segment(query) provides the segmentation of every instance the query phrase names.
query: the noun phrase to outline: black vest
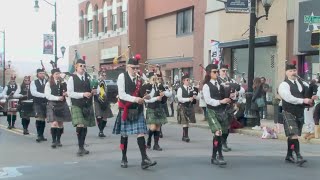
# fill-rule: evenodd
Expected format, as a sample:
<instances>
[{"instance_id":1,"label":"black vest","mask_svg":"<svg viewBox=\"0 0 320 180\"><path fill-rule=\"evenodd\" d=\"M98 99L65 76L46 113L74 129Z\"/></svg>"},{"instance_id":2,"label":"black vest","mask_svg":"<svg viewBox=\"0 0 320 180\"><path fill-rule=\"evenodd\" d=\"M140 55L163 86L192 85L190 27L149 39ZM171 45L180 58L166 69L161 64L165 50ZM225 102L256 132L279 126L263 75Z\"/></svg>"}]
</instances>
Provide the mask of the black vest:
<instances>
[{"instance_id":1,"label":"black vest","mask_svg":"<svg viewBox=\"0 0 320 180\"><path fill-rule=\"evenodd\" d=\"M209 83L205 83L209 86L210 94L210 96L211 98L216 100L220 100L224 99L224 89L222 85L220 85L220 91L217 86L213 85L211 82L207 82ZM222 104L218 106L212 106L208 104L207 103L207 108L217 111L224 110L222 109L226 106Z\"/></svg>"},{"instance_id":2,"label":"black vest","mask_svg":"<svg viewBox=\"0 0 320 180\"><path fill-rule=\"evenodd\" d=\"M30 91L30 85L26 86L28 85L23 85L21 86L21 90L20 94L23 95L27 95L26 99L25 97L24 100L28 99L32 99L33 98Z\"/></svg>"},{"instance_id":3,"label":"black vest","mask_svg":"<svg viewBox=\"0 0 320 180\"><path fill-rule=\"evenodd\" d=\"M11 93L16 91L17 89L17 85L15 84L14 84L12 89L11 86L12 85L7 85L8 90L7 91L6 95L10 95Z\"/></svg>"},{"instance_id":4,"label":"black vest","mask_svg":"<svg viewBox=\"0 0 320 180\"><path fill-rule=\"evenodd\" d=\"M294 115L299 118L304 116L304 105L302 104L291 104L283 100L282 105L283 110L288 112ZM290 91L293 96L297 98L304 98L305 87L304 87L303 83L299 80L298 81L302 87L302 92L300 92L297 85L293 84L290 80L287 79L284 81L288 83L290 87Z\"/></svg>"},{"instance_id":5,"label":"black vest","mask_svg":"<svg viewBox=\"0 0 320 180\"><path fill-rule=\"evenodd\" d=\"M132 96L132 95L136 88L136 84L132 81L128 73L129 72L125 72L124 74L125 86L125 90L126 94L128 94ZM143 112L143 105L138 104L136 103L132 103L132 105L128 108L130 109L134 109L138 108L138 109L140 113ZM142 97L141 94L141 89L143 88L140 88L140 92L138 93L138 97ZM124 105L127 101L121 100Z\"/></svg>"},{"instance_id":6,"label":"black vest","mask_svg":"<svg viewBox=\"0 0 320 180\"><path fill-rule=\"evenodd\" d=\"M40 80L38 79L34 81L35 83L35 87L36 85L37 92L42 93L44 93L45 86L46 80L44 80L44 84L42 85L40 84ZM46 103L47 101L47 99L45 98L34 97L34 103Z\"/></svg>"},{"instance_id":7,"label":"black vest","mask_svg":"<svg viewBox=\"0 0 320 180\"><path fill-rule=\"evenodd\" d=\"M147 107L153 109L160 108L160 104L163 102L157 101L156 102L150 103L147 104ZM154 97L160 96L160 89L157 89L156 91L156 88L154 86L153 84L152 89L154 89L155 91ZM163 98L166 96L161 97Z\"/></svg>"},{"instance_id":8,"label":"black vest","mask_svg":"<svg viewBox=\"0 0 320 180\"><path fill-rule=\"evenodd\" d=\"M87 92L91 92L90 82L86 74L85 77L85 81L82 81L77 75L73 75L74 91L74 92L81 93ZM85 98L77 99L71 98L72 105L74 105L80 107L88 106L92 105L92 97L90 98Z\"/></svg>"},{"instance_id":9,"label":"black vest","mask_svg":"<svg viewBox=\"0 0 320 180\"><path fill-rule=\"evenodd\" d=\"M182 91L182 98L189 98L193 96L192 92L191 90L188 94L188 91L183 85L181 86L180 87ZM179 102L179 104L181 104L187 107L194 105L192 104L194 103L187 102L183 103ZM190 88L189 86L188 88Z\"/></svg>"}]
</instances>

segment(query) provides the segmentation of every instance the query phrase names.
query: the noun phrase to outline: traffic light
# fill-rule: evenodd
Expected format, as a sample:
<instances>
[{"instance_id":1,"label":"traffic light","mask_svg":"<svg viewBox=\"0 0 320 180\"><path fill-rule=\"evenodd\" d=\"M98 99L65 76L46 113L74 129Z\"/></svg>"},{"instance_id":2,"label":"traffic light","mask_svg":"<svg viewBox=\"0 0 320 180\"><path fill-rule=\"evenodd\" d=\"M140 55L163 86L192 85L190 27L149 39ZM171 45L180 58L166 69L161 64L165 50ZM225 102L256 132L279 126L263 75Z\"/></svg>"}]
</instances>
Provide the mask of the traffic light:
<instances>
[{"instance_id":1,"label":"traffic light","mask_svg":"<svg viewBox=\"0 0 320 180\"><path fill-rule=\"evenodd\" d=\"M320 36L320 30L315 30L317 31L313 31L311 35L311 46L314 48L319 48Z\"/></svg>"}]
</instances>

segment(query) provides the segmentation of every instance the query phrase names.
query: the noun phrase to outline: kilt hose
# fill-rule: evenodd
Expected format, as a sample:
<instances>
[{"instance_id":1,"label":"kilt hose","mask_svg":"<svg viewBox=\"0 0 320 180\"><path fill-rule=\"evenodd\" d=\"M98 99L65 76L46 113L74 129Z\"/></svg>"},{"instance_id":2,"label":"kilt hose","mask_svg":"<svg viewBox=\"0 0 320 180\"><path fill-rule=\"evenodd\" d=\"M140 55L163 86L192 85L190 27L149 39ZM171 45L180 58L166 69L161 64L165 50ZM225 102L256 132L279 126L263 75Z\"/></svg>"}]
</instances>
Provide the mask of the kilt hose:
<instances>
[{"instance_id":1,"label":"kilt hose","mask_svg":"<svg viewBox=\"0 0 320 180\"><path fill-rule=\"evenodd\" d=\"M302 117L299 118L290 113L286 111L284 111L282 112L283 118L283 123L286 137L290 137L295 135L300 136L301 136L302 132L302 128L304 123L304 118Z\"/></svg>"},{"instance_id":2,"label":"kilt hose","mask_svg":"<svg viewBox=\"0 0 320 180\"><path fill-rule=\"evenodd\" d=\"M168 122L167 119L165 112L166 111L162 108L159 108L155 109L147 108L146 113L147 124L152 124L159 125L166 124Z\"/></svg>"},{"instance_id":3,"label":"kilt hose","mask_svg":"<svg viewBox=\"0 0 320 180\"><path fill-rule=\"evenodd\" d=\"M96 125L95 120L95 118L93 114L93 107L90 114L86 118L83 116L82 109L80 107L72 105L71 109L72 123L74 127L75 127L82 124L86 127L94 127Z\"/></svg>"},{"instance_id":4,"label":"kilt hose","mask_svg":"<svg viewBox=\"0 0 320 180\"><path fill-rule=\"evenodd\" d=\"M147 132L147 128L146 121L144 117L143 112L140 113L139 116L138 120L133 121L129 121L127 120L123 121L122 118L123 111L121 110L120 109L116 119L113 130L112 134L121 134L122 136L126 136L136 134L146 134Z\"/></svg>"},{"instance_id":5,"label":"kilt hose","mask_svg":"<svg viewBox=\"0 0 320 180\"><path fill-rule=\"evenodd\" d=\"M186 125L187 124L192 123L196 123L195 114L195 112L192 104L190 107L187 107L181 104L178 104L177 111L177 118L178 124Z\"/></svg>"},{"instance_id":6,"label":"kilt hose","mask_svg":"<svg viewBox=\"0 0 320 180\"><path fill-rule=\"evenodd\" d=\"M53 101L49 101L47 105L47 121L50 122L58 121L59 122L71 122L71 114L68 106L66 102ZM58 106L63 107L63 113L58 116L56 115L55 114L53 108L54 110L54 106Z\"/></svg>"}]
</instances>

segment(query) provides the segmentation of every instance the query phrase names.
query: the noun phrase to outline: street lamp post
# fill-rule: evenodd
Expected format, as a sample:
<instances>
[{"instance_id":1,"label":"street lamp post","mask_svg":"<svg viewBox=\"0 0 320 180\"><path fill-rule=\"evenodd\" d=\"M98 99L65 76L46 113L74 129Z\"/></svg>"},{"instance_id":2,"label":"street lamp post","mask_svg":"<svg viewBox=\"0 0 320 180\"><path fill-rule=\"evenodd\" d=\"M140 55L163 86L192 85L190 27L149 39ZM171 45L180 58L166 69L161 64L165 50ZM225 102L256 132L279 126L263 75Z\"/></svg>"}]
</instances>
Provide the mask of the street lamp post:
<instances>
[{"instance_id":1,"label":"street lamp post","mask_svg":"<svg viewBox=\"0 0 320 180\"><path fill-rule=\"evenodd\" d=\"M263 5L265 9L266 14L262 16L258 17L257 18L256 11L256 6L257 0L251 0L250 15L250 25L249 46L249 54L248 75L248 90L246 98L246 111L245 116L246 114L247 122L248 126L252 126L255 121L257 117L255 113L251 108L251 103L253 92L253 86L254 72L254 68L255 42L255 34L256 24L261 18L266 17L268 20L269 10L272 4L273 0L261 0Z\"/></svg>"},{"instance_id":2,"label":"street lamp post","mask_svg":"<svg viewBox=\"0 0 320 180\"><path fill-rule=\"evenodd\" d=\"M55 18L53 23L52 24L52 30L54 33L55 44L54 47L55 51L54 53L55 59L55 63L56 65L58 60L57 51L57 14L56 1L54 4L47 1L48 0L42 0L45 2L53 7L54 7L54 14ZM37 13L39 10L39 0L35 0L35 3L34 8Z\"/></svg>"},{"instance_id":3,"label":"street lamp post","mask_svg":"<svg viewBox=\"0 0 320 180\"><path fill-rule=\"evenodd\" d=\"M2 34L3 32L3 61L2 59L3 63L3 89L5 86L5 59L6 61L5 50L6 52L5 45L6 45L5 42L5 31L0 31Z\"/></svg>"}]
</instances>

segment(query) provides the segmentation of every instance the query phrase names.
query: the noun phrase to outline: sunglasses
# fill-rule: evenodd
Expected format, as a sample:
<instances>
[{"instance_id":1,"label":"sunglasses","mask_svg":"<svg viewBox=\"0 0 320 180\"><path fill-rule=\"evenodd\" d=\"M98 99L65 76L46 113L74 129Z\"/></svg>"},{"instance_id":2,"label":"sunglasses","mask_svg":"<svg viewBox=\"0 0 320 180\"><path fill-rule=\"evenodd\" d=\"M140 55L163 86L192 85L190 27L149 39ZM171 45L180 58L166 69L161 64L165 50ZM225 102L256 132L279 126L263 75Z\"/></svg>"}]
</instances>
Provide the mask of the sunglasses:
<instances>
[{"instance_id":1,"label":"sunglasses","mask_svg":"<svg viewBox=\"0 0 320 180\"><path fill-rule=\"evenodd\" d=\"M83 64L79 65L79 67L83 67L86 68L86 65L81 65Z\"/></svg>"},{"instance_id":2,"label":"sunglasses","mask_svg":"<svg viewBox=\"0 0 320 180\"><path fill-rule=\"evenodd\" d=\"M185 81L190 81L190 79L185 79Z\"/></svg>"},{"instance_id":3,"label":"sunglasses","mask_svg":"<svg viewBox=\"0 0 320 180\"><path fill-rule=\"evenodd\" d=\"M210 71L215 74L218 73L218 72L219 71L215 70Z\"/></svg>"},{"instance_id":4,"label":"sunglasses","mask_svg":"<svg viewBox=\"0 0 320 180\"><path fill-rule=\"evenodd\" d=\"M220 70L223 72L227 72L229 70Z\"/></svg>"},{"instance_id":5,"label":"sunglasses","mask_svg":"<svg viewBox=\"0 0 320 180\"><path fill-rule=\"evenodd\" d=\"M132 68L133 70L137 70L141 67L129 67Z\"/></svg>"}]
</instances>

